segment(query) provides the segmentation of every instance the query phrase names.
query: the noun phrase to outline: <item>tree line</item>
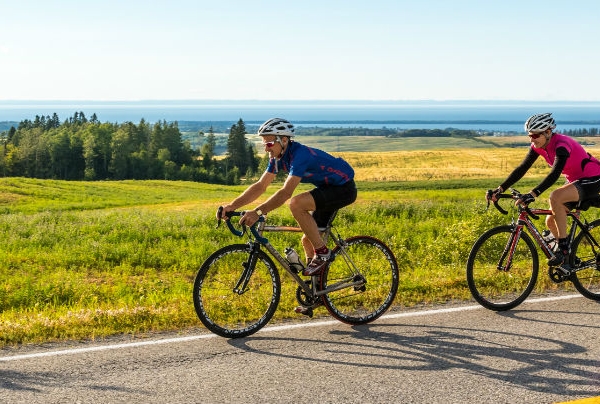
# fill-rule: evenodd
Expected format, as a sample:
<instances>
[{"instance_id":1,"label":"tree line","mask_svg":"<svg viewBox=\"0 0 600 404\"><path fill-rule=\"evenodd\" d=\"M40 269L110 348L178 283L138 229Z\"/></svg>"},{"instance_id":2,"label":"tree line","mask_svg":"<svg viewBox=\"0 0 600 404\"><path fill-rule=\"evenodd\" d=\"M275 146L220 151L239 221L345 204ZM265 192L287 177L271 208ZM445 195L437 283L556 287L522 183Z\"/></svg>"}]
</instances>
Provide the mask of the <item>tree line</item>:
<instances>
[{"instance_id":1,"label":"tree line","mask_svg":"<svg viewBox=\"0 0 600 404\"><path fill-rule=\"evenodd\" d=\"M242 178L254 178L264 170L268 162L267 154L260 158L255 148L246 138L247 130L245 122L240 118L237 123L230 127L224 156L217 156L217 140L211 124L207 132L198 131L200 141L196 147L192 148L189 140L184 139L177 122L160 122L151 124L142 119L137 125L131 122L117 123L100 122L95 113L88 119L83 112L76 112L62 123L56 113L50 116L37 116L32 120L25 120L0 133L0 176L17 176L46 179L82 180L165 179L225 184L239 184ZM374 136L397 137L477 137L493 134L452 128L442 129L413 129L317 128L307 128L299 127L297 133L304 136ZM572 136L600 136L599 128L566 130L562 133Z\"/></svg>"},{"instance_id":2,"label":"tree line","mask_svg":"<svg viewBox=\"0 0 600 404\"><path fill-rule=\"evenodd\" d=\"M34 120L24 120L0 134L0 176L17 176L46 179L77 180L98 180L153 179L185 180L224 184L238 184L243 176L253 177L258 171L260 165L266 167L267 159L258 157L256 150L246 138L246 126L242 119L230 127L226 155L219 159L215 152L216 138L212 127L205 133L198 133L203 140L201 147L192 148L189 141L183 139L178 123L164 121L151 124L142 119L137 125L131 122L115 123L100 122L95 113L88 119L83 112L77 112L61 123L56 113L51 116L36 116Z\"/></svg>"},{"instance_id":3,"label":"tree line","mask_svg":"<svg viewBox=\"0 0 600 404\"><path fill-rule=\"evenodd\" d=\"M593 137L600 136L600 132L599 128L592 127L592 128L587 129L585 128L573 129L562 131L558 131L560 132L570 136L577 137L584 137L588 136Z\"/></svg>"},{"instance_id":4,"label":"tree line","mask_svg":"<svg viewBox=\"0 0 600 404\"><path fill-rule=\"evenodd\" d=\"M466 130L449 127L444 129L394 129L385 127L378 129L374 129L358 127L342 128L300 127L296 129L297 135L306 136L381 136L393 138L412 137L455 137L472 138L484 136L495 136L499 131ZM559 130L559 132L573 137L600 136L600 130L597 128L581 128L579 129ZM508 135L524 135L524 132L519 133L515 132L502 132Z\"/></svg>"}]
</instances>

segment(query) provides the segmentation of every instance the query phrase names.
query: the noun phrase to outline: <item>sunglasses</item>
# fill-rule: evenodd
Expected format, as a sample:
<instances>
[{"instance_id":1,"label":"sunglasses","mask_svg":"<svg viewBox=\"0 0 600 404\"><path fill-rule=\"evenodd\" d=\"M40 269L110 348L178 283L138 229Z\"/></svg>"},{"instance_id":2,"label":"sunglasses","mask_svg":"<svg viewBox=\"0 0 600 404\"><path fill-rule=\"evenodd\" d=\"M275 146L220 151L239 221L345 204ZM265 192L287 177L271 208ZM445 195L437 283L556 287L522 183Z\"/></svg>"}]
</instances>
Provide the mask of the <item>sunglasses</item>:
<instances>
[{"instance_id":1,"label":"sunglasses","mask_svg":"<svg viewBox=\"0 0 600 404\"><path fill-rule=\"evenodd\" d=\"M262 142L262 145L268 147L266 148L270 148L274 146L277 141L271 141L267 142Z\"/></svg>"},{"instance_id":2,"label":"sunglasses","mask_svg":"<svg viewBox=\"0 0 600 404\"><path fill-rule=\"evenodd\" d=\"M528 134L529 138L532 139L537 139L545 133L543 132L538 133Z\"/></svg>"}]
</instances>

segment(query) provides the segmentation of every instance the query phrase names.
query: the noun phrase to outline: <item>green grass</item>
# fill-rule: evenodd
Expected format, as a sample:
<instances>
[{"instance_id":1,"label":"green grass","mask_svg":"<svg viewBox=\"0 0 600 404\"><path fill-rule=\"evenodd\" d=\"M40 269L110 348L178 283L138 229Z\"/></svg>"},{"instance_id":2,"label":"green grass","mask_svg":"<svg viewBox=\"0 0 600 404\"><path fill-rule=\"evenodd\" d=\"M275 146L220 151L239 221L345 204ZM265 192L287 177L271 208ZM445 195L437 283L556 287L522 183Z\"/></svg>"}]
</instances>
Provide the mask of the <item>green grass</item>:
<instances>
[{"instance_id":1,"label":"green grass","mask_svg":"<svg viewBox=\"0 0 600 404\"><path fill-rule=\"evenodd\" d=\"M99 338L116 334L141 334L154 331L177 330L201 326L193 308L191 293L194 276L201 263L217 248L240 240L229 233L225 226L216 229L214 216L217 205L234 199L246 186L223 186L185 182L153 181L75 182L6 178L0 181L0 346L56 340ZM464 273L465 261L475 238L493 224L506 223L511 219L491 210L485 212L484 191L499 184L500 177L491 165L488 179L463 179L459 177L434 181L423 178L412 181L358 181L359 197L356 203L341 212L335 222L342 236L365 234L381 238L393 249L402 272L396 305L402 306L470 299ZM282 273L284 293L275 321L297 316L293 313L295 285ZM299 235L271 234L270 240L281 252L288 244L300 250ZM269 215L273 223L294 224L288 209L283 207ZM541 273L541 288L557 288ZM520 185L523 189L533 186L540 178L529 178ZM591 211L585 214L591 219L597 212Z\"/></svg>"},{"instance_id":2,"label":"green grass","mask_svg":"<svg viewBox=\"0 0 600 404\"><path fill-rule=\"evenodd\" d=\"M0 182L0 213L32 213L44 211L63 211L101 209L132 206L162 204L174 202L180 203L187 201L197 202L200 195L207 200L213 200L218 197L239 192L244 188L236 187L228 187L226 191L216 185L195 187L186 182L168 181L139 181L133 180L114 182L103 181L91 182L82 181L76 182L70 182L54 180L39 180L23 178L3 178Z\"/></svg>"}]
</instances>

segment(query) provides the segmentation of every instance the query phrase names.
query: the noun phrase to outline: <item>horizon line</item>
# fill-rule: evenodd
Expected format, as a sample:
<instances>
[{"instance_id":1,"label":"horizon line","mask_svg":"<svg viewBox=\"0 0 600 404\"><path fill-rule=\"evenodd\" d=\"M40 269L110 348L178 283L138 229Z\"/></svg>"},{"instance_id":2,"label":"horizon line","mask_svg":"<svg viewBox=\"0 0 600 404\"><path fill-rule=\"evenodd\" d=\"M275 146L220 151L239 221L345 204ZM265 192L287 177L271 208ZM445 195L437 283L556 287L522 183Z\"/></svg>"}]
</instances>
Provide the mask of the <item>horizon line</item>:
<instances>
[{"instance_id":1,"label":"horizon line","mask_svg":"<svg viewBox=\"0 0 600 404\"><path fill-rule=\"evenodd\" d=\"M199 102L203 103L210 102L222 103L225 102L242 102L246 103L257 102L284 102L307 103L316 103L320 102L329 103L333 102L346 103L354 103L358 102L371 103L457 103L476 102L499 103L563 103L567 102L576 103L599 103L600 99L594 100L558 99L554 100L518 99L418 99L311 99L237 99L233 98L229 99L203 98L170 98L160 99L155 99L0 99L0 103L92 103L133 103L182 102L186 103Z\"/></svg>"}]
</instances>

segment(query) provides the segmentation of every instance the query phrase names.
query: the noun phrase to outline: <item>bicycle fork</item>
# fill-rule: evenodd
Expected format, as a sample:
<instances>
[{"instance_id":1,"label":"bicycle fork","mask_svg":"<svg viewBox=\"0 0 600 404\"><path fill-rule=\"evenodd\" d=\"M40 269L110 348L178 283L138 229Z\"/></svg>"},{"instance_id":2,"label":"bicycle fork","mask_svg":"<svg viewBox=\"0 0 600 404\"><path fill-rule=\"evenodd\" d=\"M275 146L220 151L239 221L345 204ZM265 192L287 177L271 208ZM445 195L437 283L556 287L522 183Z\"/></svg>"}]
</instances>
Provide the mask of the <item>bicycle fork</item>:
<instances>
[{"instance_id":1,"label":"bicycle fork","mask_svg":"<svg viewBox=\"0 0 600 404\"><path fill-rule=\"evenodd\" d=\"M523 225L516 225L514 230L511 234L506 244L503 252L497 264L497 270L506 272L510 271L512 264L513 257L516 246L520 238L521 233L523 230Z\"/></svg>"},{"instance_id":2,"label":"bicycle fork","mask_svg":"<svg viewBox=\"0 0 600 404\"><path fill-rule=\"evenodd\" d=\"M258 255L257 253L260 247L258 243L250 243L250 252L248 258L248 260L242 263L243 269L242 273L233 290L234 293L241 295L247 291L247 286L253 273L255 269Z\"/></svg>"}]
</instances>

